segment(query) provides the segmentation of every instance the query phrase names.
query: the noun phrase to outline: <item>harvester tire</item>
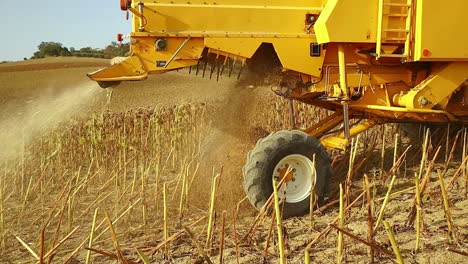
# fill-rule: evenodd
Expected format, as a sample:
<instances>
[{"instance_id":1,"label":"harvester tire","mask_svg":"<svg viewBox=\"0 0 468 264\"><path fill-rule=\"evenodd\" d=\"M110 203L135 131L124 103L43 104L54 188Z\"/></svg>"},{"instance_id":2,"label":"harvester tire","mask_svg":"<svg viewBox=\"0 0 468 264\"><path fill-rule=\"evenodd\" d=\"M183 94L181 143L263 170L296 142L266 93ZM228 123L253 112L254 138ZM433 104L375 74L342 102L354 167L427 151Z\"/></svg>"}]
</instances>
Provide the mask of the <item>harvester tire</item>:
<instances>
[{"instance_id":1,"label":"harvester tire","mask_svg":"<svg viewBox=\"0 0 468 264\"><path fill-rule=\"evenodd\" d=\"M318 140L301 131L293 130L295 131L281 131L275 132L264 138L259 140L253 150L248 153L246 164L243 168L243 186L246 193L251 204L258 209L264 205L273 192L272 181L274 176L278 183L280 180L279 174L282 169L285 175L284 169L286 165L289 168L294 167L294 172L291 179L282 191L282 195L286 200L283 207L283 217L301 216L305 214L309 211L310 203L310 190L311 186L315 185L315 192L320 201L324 197L329 179L332 175L331 162L329 155L325 149ZM315 153L315 183L313 185L312 174L312 158ZM308 166L311 170L306 170Z\"/></svg>"}]
</instances>

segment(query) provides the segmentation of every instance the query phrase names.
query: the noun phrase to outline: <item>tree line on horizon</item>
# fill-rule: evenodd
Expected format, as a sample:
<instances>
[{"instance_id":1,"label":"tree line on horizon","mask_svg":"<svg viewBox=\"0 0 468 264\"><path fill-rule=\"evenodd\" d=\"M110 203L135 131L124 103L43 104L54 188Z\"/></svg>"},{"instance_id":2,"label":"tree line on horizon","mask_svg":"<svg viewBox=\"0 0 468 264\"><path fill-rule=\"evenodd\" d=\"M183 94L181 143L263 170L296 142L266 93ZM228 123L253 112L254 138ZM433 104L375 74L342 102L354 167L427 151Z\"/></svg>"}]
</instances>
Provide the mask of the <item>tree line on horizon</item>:
<instances>
[{"instance_id":1,"label":"tree line on horizon","mask_svg":"<svg viewBox=\"0 0 468 264\"><path fill-rule=\"evenodd\" d=\"M129 42L121 45L114 41L107 46L103 49L89 47L85 47L78 49L73 47L67 48L62 43L49 41L50 42L41 42L38 46L38 50L34 53L30 59L36 59L48 57L60 57L58 56L67 57L72 56L77 57L81 57L104 58L109 59L115 57L127 56L129 52L130 48Z\"/></svg>"}]
</instances>

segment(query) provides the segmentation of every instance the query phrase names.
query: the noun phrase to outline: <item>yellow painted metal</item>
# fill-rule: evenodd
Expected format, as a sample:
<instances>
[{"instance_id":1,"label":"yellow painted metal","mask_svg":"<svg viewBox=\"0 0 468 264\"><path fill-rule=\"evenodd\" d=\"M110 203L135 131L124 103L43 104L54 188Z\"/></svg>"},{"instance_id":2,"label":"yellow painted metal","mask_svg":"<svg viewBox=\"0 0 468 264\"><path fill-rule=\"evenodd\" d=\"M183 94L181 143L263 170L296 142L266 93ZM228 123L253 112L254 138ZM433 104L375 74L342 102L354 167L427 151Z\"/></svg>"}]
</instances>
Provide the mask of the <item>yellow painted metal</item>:
<instances>
[{"instance_id":1,"label":"yellow painted metal","mask_svg":"<svg viewBox=\"0 0 468 264\"><path fill-rule=\"evenodd\" d=\"M349 99L348 89L347 80L346 66L345 55L345 50L343 44L339 44L338 49L339 70L340 80L340 87L343 92L345 100Z\"/></svg>"},{"instance_id":2,"label":"yellow painted metal","mask_svg":"<svg viewBox=\"0 0 468 264\"><path fill-rule=\"evenodd\" d=\"M238 56L245 58L251 58L262 43L261 40L254 38L250 38L246 37L242 38L237 38L234 42L232 39L224 37L205 37L204 41L204 45L209 48L222 51Z\"/></svg>"},{"instance_id":3,"label":"yellow painted metal","mask_svg":"<svg viewBox=\"0 0 468 264\"><path fill-rule=\"evenodd\" d=\"M314 26L318 42L321 43L339 42L346 43L376 43L377 17L377 10L378 6L376 1L362 0L330 0L323 10L317 22Z\"/></svg>"},{"instance_id":4,"label":"yellow painted metal","mask_svg":"<svg viewBox=\"0 0 468 264\"><path fill-rule=\"evenodd\" d=\"M373 120L366 120L364 121L359 123L355 125L350 128L350 136L353 137L363 132L377 124L377 121ZM338 136L343 137L345 136L343 132Z\"/></svg>"},{"instance_id":5,"label":"yellow painted metal","mask_svg":"<svg viewBox=\"0 0 468 264\"><path fill-rule=\"evenodd\" d=\"M349 143L352 137L353 137L367 130L377 124L377 122L373 120L366 120L364 121L359 123L355 125L350 128L350 138L346 139L344 134L343 132L334 134L332 135L321 138L320 141L326 148L334 149L338 149L345 150Z\"/></svg>"},{"instance_id":6,"label":"yellow painted metal","mask_svg":"<svg viewBox=\"0 0 468 264\"><path fill-rule=\"evenodd\" d=\"M342 111L336 111L336 112L321 120L317 123L315 124L311 127L304 130L304 132L305 132L313 137L317 137L316 138L321 136L325 133L329 131L341 123L342 123L343 119L344 119Z\"/></svg>"},{"instance_id":7,"label":"yellow painted metal","mask_svg":"<svg viewBox=\"0 0 468 264\"><path fill-rule=\"evenodd\" d=\"M220 0L215 2L197 1L190 1L190 2L178 0L168 1L155 1L143 0L146 19L145 31L154 34L163 34L172 33L185 34L198 32L205 34L218 33L226 35L233 34L246 34L254 37L259 33L273 36L281 34L296 35L306 35L305 28L305 14L318 14L322 9L322 1L317 0L305 1L307 0L293 1L263 1L259 0L249 1L234 1ZM135 6L138 2L134 1Z\"/></svg>"},{"instance_id":8,"label":"yellow painted metal","mask_svg":"<svg viewBox=\"0 0 468 264\"><path fill-rule=\"evenodd\" d=\"M325 137L320 139L321 144L326 148L329 149L346 150L346 148L349 144L349 139L347 139L335 136L328 136L330 137Z\"/></svg>"},{"instance_id":9,"label":"yellow painted metal","mask_svg":"<svg viewBox=\"0 0 468 264\"><path fill-rule=\"evenodd\" d=\"M105 69L87 75L95 81L128 81L143 80L147 78L148 74L155 73L163 73L172 70L186 67L197 64L198 59L200 58L204 48L203 39L199 38L191 38L166 69L163 62L168 61L186 39L181 37L175 38L171 38L168 42L167 50L159 51L155 50L155 38L138 37L132 39L132 55L123 62L113 65ZM158 66L158 62L162 64Z\"/></svg>"},{"instance_id":10,"label":"yellow painted metal","mask_svg":"<svg viewBox=\"0 0 468 264\"><path fill-rule=\"evenodd\" d=\"M139 18L143 18L143 14L142 14L136 9L132 7L131 6L128 10L133 13L133 15L137 16Z\"/></svg>"},{"instance_id":11,"label":"yellow painted metal","mask_svg":"<svg viewBox=\"0 0 468 264\"><path fill-rule=\"evenodd\" d=\"M126 60L103 69L89 74L87 75L92 79L99 82L106 82L129 81L138 81L146 79L148 75L148 71L147 70L138 56L129 56Z\"/></svg>"},{"instance_id":12,"label":"yellow painted metal","mask_svg":"<svg viewBox=\"0 0 468 264\"><path fill-rule=\"evenodd\" d=\"M468 1L464 0L452 0L444 2L437 0L417 0L416 10L415 61L439 61L468 60L468 50L467 46L468 40L468 27L466 21L468 6ZM424 56L425 49L427 56Z\"/></svg>"},{"instance_id":13,"label":"yellow painted metal","mask_svg":"<svg viewBox=\"0 0 468 264\"><path fill-rule=\"evenodd\" d=\"M382 111L390 113L395 116L395 119L399 119L398 113L409 114L415 114L414 120L421 122L429 122L433 121L444 122L459 122L463 121L458 119L450 113L446 111L441 110L421 109L409 109L402 107L385 106L375 105L364 105L354 104L353 108L376 113L374 110ZM435 117L437 116L444 116L443 121ZM420 113L422 118L418 119L417 116ZM403 116L400 117L403 119Z\"/></svg>"},{"instance_id":14,"label":"yellow painted metal","mask_svg":"<svg viewBox=\"0 0 468 264\"><path fill-rule=\"evenodd\" d=\"M411 42L413 38L413 34L412 30L413 26L413 17L414 3L413 5L414 0L406 0L407 2L407 7L405 7L406 13L405 29L406 31L404 34L406 39L405 42L403 54L404 57L408 57L412 55L411 46Z\"/></svg>"},{"instance_id":15,"label":"yellow painted metal","mask_svg":"<svg viewBox=\"0 0 468 264\"><path fill-rule=\"evenodd\" d=\"M410 47L412 36L413 0L378 0L377 38L376 45L376 50L377 58L384 57L401 58L406 60L410 55ZM404 43L402 51L394 54L395 49L391 53L387 52L386 45L393 45L400 43Z\"/></svg>"},{"instance_id":16,"label":"yellow painted metal","mask_svg":"<svg viewBox=\"0 0 468 264\"><path fill-rule=\"evenodd\" d=\"M290 40L285 39L279 40L270 39L270 40L274 47L283 66L287 70L291 70L299 72L310 75L318 79L322 73L322 69L326 54L326 50L323 50L320 57L310 57L310 43L315 41L315 39L311 40L296 39Z\"/></svg>"},{"instance_id":17,"label":"yellow painted metal","mask_svg":"<svg viewBox=\"0 0 468 264\"><path fill-rule=\"evenodd\" d=\"M384 8L383 3L384 5L384 0L378 0L378 7L377 24L376 43L376 53L377 57L380 57L381 56L382 46L382 32L383 26Z\"/></svg>"},{"instance_id":18,"label":"yellow painted metal","mask_svg":"<svg viewBox=\"0 0 468 264\"><path fill-rule=\"evenodd\" d=\"M455 91L463 85L468 78L468 62L453 62L442 66L433 73L424 81L412 89L407 93L397 95L393 98L394 104L405 107L409 109L431 109L436 106L440 109L444 109L446 107L451 96Z\"/></svg>"}]
</instances>

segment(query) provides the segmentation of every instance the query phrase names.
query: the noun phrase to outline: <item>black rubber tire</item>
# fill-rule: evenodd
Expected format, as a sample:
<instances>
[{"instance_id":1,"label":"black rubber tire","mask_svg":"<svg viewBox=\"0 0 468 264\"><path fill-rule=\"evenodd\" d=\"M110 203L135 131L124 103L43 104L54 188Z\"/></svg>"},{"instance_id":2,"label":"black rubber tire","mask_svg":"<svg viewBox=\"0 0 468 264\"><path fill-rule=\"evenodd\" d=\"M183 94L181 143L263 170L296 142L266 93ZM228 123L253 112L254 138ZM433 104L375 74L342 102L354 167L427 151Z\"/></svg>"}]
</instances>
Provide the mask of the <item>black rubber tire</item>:
<instances>
[{"instance_id":1,"label":"black rubber tire","mask_svg":"<svg viewBox=\"0 0 468 264\"><path fill-rule=\"evenodd\" d=\"M311 160L314 153L316 158L316 168L317 176L315 186L315 191L320 201L324 196L326 192L328 181L332 175L331 162L329 155L325 149L318 140L301 131L293 130L295 131L281 131L275 132L264 138L259 140L254 148L248 154L246 163L243 169L243 186L250 202L255 208L260 209L267 201L273 191L272 183L273 171L278 162L287 155L294 154L300 154L306 156ZM310 196L300 202L294 203L285 203L283 209L283 217L300 216L306 214L309 210Z\"/></svg>"}]
</instances>

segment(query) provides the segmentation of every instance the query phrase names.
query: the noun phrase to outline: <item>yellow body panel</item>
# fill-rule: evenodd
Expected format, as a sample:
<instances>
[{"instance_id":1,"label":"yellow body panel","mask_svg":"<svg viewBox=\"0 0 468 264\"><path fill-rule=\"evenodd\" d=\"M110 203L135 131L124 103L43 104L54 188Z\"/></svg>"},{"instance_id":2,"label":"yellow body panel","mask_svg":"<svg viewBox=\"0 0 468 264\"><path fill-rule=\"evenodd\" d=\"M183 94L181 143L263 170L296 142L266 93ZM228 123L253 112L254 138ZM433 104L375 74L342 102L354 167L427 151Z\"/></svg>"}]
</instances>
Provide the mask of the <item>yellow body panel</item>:
<instances>
[{"instance_id":1,"label":"yellow body panel","mask_svg":"<svg viewBox=\"0 0 468 264\"><path fill-rule=\"evenodd\" d=\"M314 27L316 33L317 39L320 44L333 42L354 43L371 43L376 41L377 19L377 1L361 0L330 0L325 7Z\"/></svg>"},{"instance_id":2,"label":"yellow body panel","mask_svg":"<svg viewBox=\"0 0 468 264\"><path fill-rule=\"evenodd\" d=\"M437 0L418 0L416 5L417 11L416 19L415 52L415 61L430 61L468 60L468 25L467 21L468 1L464 0L452 0L444 2ZM428 56L423 55L425 49Z\"/></svg>"},{"instance_id":3,"label":"yellow body panel","mask_svg":"<svg viewBox=\"0 0 468 264\"><path fill-rule=\"evenodd\" d=\"M310 75L318 79L322 72L322 68L326 53L326 51L322 51L322 57L310 57L310 51L309 46L311 42L315 42L315 40L308 40L300 39L288 40L284 39L280 41L276 40L270 40L274 47L277 53L279 58L282 63L285 70L291 70L299 72Z\"/></svg>"},{"instance_id":4,"label":"yellow body panel","mask_svg":"<svg viewBox=\"0 0 468 264\"><path fill-rule=\"evenodd\" d=\"M321 1L314 0L310 1L231 1L221 0L214 3L202 1L177 1L144 1L143 15L147 18L144 27L144 31L156 34L176 33L181 34L193 34L200 33L206 36L212 34L221 34L225 36L232 34L238 34L253 37L257 37L257 35L287 35L296 37L298 35L305 35L305 13L317 14L322 10ZM134 17L134 32L138 32L138 17ZM133 6L137 7L138 3L135 1Z\"/></svg>"}]
</instances>

